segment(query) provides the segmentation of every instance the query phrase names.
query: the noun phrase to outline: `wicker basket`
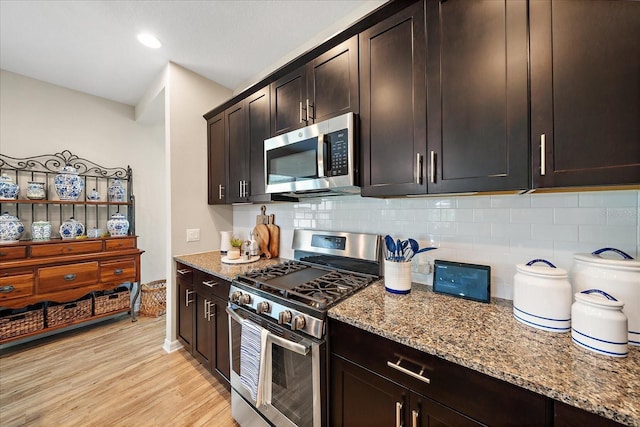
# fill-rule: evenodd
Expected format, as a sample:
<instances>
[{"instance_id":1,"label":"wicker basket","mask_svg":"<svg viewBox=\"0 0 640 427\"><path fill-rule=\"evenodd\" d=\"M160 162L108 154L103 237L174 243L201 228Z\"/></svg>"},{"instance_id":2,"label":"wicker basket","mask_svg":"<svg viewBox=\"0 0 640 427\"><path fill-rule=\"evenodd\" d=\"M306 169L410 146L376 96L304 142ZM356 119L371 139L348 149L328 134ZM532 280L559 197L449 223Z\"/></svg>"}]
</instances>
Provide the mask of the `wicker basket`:
<instances>
[{"instance_id":1,"label":"wicker basket","mask_svg":"<svg viewBox=\"0 0 640 427\"><path fill-rule=\"evenodd\" d=\"M110 291L103 291L94 293L94 315L99 315L130 308L130 290L126 287L122 286Z\"/></svg>"},{"instance_id":2,"label":"wicker basket","mask_svg":"<svg viewBox=\"0 0 640 427\"><path fill-rule=\"evenodd\" d=\"M0 310L0 340L4 340L44 329L44 313L43 304L38 304L15 310L12 309Z\"/></svg>"},{"instance_id":3,"label":"wicker basket","mask_svg":"<svg viewBox=\"0 0 640 427\"><path fill-rule=\"evenodd\" d=\"M89 318L92 316L92 299L90 294L78 300L70 303L59 304L53 303L49 303L46 309L46 323L48 327L52 327L62 325Z\"/></svg>"},{"instance_id":4,"label":"wicker basket","mask_svg":"<svg viewBox=\"0 0 640 427\"><path fill-rule=\"evenodd\" d=\"M157 280L143 285L141 285L141 299L139 315L144 316L157 317L166 313L166 280Z\"/></svg>"}]
</instances>

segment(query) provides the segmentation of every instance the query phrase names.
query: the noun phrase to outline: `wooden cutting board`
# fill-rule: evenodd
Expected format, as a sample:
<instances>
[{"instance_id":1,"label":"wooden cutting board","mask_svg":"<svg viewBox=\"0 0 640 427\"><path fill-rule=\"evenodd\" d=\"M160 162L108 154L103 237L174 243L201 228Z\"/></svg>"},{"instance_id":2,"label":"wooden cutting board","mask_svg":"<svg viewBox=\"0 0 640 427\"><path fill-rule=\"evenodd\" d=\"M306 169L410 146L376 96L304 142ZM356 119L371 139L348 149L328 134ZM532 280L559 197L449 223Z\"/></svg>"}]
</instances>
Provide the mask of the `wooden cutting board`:
<instances>
[{"instance_id":1,"label":"wooden cutting board","mask_svg":"<svg viewBox=\"0 0 640 427\"><path fill-rule=\"evenodd\" d=\"M264 254L269 260L272 256L269 249L270 237L269 230L266 224L257 224L254 230L254 235L256 240L259 245L259 255Z\"/></svg>"},{"instance_id":2,"label":"wooden cutting board","mask_svg":"<svg viewBox=\"0 0 640 427\"><path fill-rule=\"evenodd\" d=\"M268 223L267 225L269 233L269 251L272 257L277 257L279 254L280 232L280 227L274 224L275 218L274 214L270 214L268 219Z\"/></svg>"},{"instance_id":3,"label":"wooden cutting board","mask_svg":"<svg viewBox=\"0 0 640 427\"><path fill-rule=\"evenodd\" d=\"M268 222L268 218L266 214L266 207L267 206L263 205L261 207L261 214L257 215L256 222L256 224L267 224Z\"/></svg>"}]
</instances>

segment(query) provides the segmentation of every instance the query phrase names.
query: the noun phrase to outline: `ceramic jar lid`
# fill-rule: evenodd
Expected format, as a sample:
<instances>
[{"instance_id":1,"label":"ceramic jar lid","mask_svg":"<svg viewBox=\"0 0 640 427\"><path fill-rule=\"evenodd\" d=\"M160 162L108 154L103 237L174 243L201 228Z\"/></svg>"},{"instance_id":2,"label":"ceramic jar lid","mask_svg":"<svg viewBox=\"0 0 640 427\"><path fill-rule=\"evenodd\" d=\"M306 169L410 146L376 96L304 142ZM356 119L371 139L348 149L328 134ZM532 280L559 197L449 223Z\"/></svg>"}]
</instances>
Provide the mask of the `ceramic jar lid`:
<instances>
[{"instance_id":1,"label":"ceramic jar lid","mask_svg":"<svg viewBox=\"0 0 640 427\"><path fill-rule=\"evenodd\" d=\"M600 290L593 289L575 293L575 300L583 303L600 308L616 310L622 309L624 305L624 301L619 300L607 293Z\"/></svg>"},{"instance_id":2,"label":"ceramic jar lid","mask_svg":"<svg viewBox=\"0 0 640 427\"><path fill-rule=\"evenodd\" d=\"M59 173L73 174L77 175L78 173L77 169L75 169L72 165L68 164L66 165L60 169Z\"/></svg>"},{"instance_id":3,"label":"ceramic jar lid","mask_svg":"<svg viewBox=\"0 0 640 427\"><path fill-rule=\"evenodd\" d=\"M4 212L1 216L0 214L0 221L8 222L11 221L19 221L19 218L15 216L11 215L8 212Z\"/></svg>"},{"instance_id":4,"label":"ceramic jar lid","mask_svg":"<svg viewBox=\"0 0 640 427\"><path fill-rule=\"evenodd\" d=\"M524 274L552 278L567 278L568 274L566 270L561 268L558 268L549 261L542 259L534 259L525 264L520 264L516 265L517 271Z\"/></svg>"},{"instance_id":5,"label":"ceramic jar lid","mask_svg":"<svg viewBox=\"0 0 640 427\"><path fill-rule=\"evenodd\" d=\"M597 266L615 268L629 269L636 270L640 270L640 260L636 260L632 257L619 249L611 248L601 248L589 254L583 253L574 254L574 260ZM605 258L600 255L606 252L615 252L623 258Z\"/></svg>"}]
</instances>

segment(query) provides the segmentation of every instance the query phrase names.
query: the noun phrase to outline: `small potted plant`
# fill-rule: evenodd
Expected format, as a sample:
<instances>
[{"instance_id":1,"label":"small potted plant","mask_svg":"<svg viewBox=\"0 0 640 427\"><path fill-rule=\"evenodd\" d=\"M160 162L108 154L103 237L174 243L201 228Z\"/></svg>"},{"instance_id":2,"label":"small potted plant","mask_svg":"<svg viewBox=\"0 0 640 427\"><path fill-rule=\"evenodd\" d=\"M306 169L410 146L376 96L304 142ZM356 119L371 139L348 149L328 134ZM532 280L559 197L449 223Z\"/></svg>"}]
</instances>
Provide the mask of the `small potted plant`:
<instances>
[{"instance_id":1,"label":"small potted plant","mask_svg":"<svg viewBox=\"0 0 640 427\"><path fill-rule=\"evenodd\" d=\"M227 258L231 260L232 259L236 259L240 258L241 251L241 247L244 241L236 236L234 236L230 239L230 243L231 247L227 252Z\"/></svg>"}]
</instances>

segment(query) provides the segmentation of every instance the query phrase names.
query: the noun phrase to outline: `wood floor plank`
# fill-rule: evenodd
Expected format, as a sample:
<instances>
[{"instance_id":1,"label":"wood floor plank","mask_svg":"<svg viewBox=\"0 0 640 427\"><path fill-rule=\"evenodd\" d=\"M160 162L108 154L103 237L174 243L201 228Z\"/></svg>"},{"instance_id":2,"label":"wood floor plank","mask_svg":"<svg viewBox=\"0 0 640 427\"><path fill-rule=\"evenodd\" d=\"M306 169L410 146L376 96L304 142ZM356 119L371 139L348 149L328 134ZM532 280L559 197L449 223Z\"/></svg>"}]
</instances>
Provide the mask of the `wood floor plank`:
<instances>
[{"instance_id":1,"label":"wood floor plank","mask_svg":"<svg viewBox=\"0 0 640 427\"><path fill-rule=\"evenodd\" d=\"M162 349L165 331L165 319L141 317L133 324L127 316L117 319L8 348L0 352L0 426L5 427L32 426L120 426L124 427L191 426L238 427L231 416L229 392L183 349L168 355Z\"/></svg>"}]
</instances>

